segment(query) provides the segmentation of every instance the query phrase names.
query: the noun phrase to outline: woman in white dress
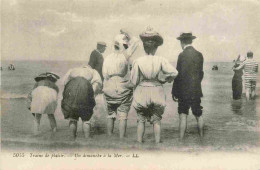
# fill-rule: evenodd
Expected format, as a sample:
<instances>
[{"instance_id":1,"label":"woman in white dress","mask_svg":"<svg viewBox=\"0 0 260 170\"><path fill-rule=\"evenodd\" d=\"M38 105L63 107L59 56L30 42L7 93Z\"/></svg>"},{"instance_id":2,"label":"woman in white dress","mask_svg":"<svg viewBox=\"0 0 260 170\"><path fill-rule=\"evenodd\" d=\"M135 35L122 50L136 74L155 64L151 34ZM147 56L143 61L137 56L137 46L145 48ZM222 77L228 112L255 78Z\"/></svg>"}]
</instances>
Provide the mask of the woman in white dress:
<instances>
[{"instance_id":1,"label":"woman in white dress","mask_svg":"<svg viewBox=\"0 0 260 170\"><path fill-rule=\"evenodd\" d=\"M118 114L119 122L119 128L120 138L123 138L125 135L127 123L127 118L130 108L132 101L133 87L129 81L128 66L128 61L134 52L138 45L138 40L130 37L125 31L121 30L121 34L116 36L113 44L114 49L113 53L107 56L104 61L103 66L103 72L104 82L103 86L104 96L106 100L108 113L107 119L107 125L108 135L111 136L113 132L115 119Z\"/></svg>"},{"instance_id":2,"label":"woman in white dress","mask_svg":"<svg viewBox=\"0 0 260 170\"><path fill-rule=\"evenodd\" d=\"M146 28L148 29L139 36L143 42L144 49L146 54L133 62L133 67L131 71L131 82L135 85L135 89L133 97L133 106L137 113L138 118L137 137L138 142L143 142L143 138L145 130L145 122L146 120L153 124L156 144L160 142L161 122L162 117L166 103L166 97L162 84L168 82L172 82L175 77L177 76L178 72L166 59L160 56L155 55L156 51L159 46L163 44L163 38L156 32L151 28Z\"/></svg>"},{"instance_id":3,"label":"woman in white dress","mask_svg":"<svg viewBox=\"0 0 260 170\"><path fill-rule=\"evenodd\" d=\"M39 131L41 116L47 113L51 128L53 132L56 132L57 128L57 126L54 114L55 111L57 106L57 97L59 90L58 86L54 83L59 79L59 76L53 73L45 72L47 73L43 73L36 77L35 78L36 83L35 84L33 89L28 95L28 108L31 112L34 117L34 132L35 134L39 134L40 130Z\"/></svg>"}]
</instances>

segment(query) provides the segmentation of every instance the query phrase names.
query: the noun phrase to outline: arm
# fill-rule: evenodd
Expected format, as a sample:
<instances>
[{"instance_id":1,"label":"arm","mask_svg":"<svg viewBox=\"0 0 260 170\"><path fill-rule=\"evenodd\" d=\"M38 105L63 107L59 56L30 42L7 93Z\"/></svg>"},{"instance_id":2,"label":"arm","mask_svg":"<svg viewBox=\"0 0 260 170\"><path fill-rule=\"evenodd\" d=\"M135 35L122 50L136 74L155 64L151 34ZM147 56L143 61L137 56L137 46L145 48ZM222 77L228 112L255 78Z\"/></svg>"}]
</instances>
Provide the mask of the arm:
<instances>
[{"instance_id":1,"label":"arm","mask_svg":"<svg viewBox=\"0 0 260 170\"><path fill-rule=\"evenodd\" d=\"M137 38L133 37L132 39L131 37L130 43L128 44L130 44L125 53L126 59L129 60L129 59L133 54L136 50L139 44L139 40Z\"/></svg>"},{"instance_id":2,"label":"arm","mask_svg":"<svg viewBox=\"0 0 260 170\"><path fill-rule=\"evenodd\" d=\"M32 91L36 88L38 87L38 82L36 83L35 84L33 88L29 93L27 97L26 103L27 105L27 107L30 111L31 109L32 95Z\"/></svg>"},{"instance_id":3,"label":"arm","mask_svg":"<svg viewBox=\"0 0 260 170\"><path fill-rule=\"evenodd\" d=\"M133 67L132 67L130 80L133 85L136 86L139 84L140 80L140 71L137 63L136 62L135 60L133 63Z\"/></svg>"},{"instance_id":4,"label":"arm","mask_svg":"<svg viewBox=\"0 0 260 170\"><path fill-rule=\"evenodd\" d=\"M65 86L70 79L70 75L71 71L70 69L65 75L66 76L64 76L62 81L64 86Z\"/></svg>"},{"instance_id":5,"label":"arm","mask_svg":"<svg viewBox=\"0 0 260 170\"><path fill-rule=\"evenodd\" d=\"M181 53L178 57L177 63L177 67L176 68L179 73L175 79L174 80L173 86L172 89L172 97L174 101L176 97L177 99L179 95L178 96L179 88L178 90L179 82L179 78L181 70Z\"/></svg>"},{"instance_id":6,"label":"arm","mask_svg":"<svg viewBox=\"0 0 260 170\"><path fill-rule=\"evenodd\" d=\"M243 63L238 66L238 67L232 69L235 70L239 70L244 68L245 64L244 61Z\"/></svg>"},{"instance_id":7,"label":"arm","mask_svg":"<svg viewBox=\"0 0 260 170\"><path fill-rule=\"evenodd\" d=\"M172 82L174 78L178 75L178 71L170 64L168 60L162 57L162 64L161 62L162 71L165 75L166 76L165 80L170 83L171 82Z\"/></svg>"},{"instance_id":8,"label":"arm","mask_svg":"<svg viewBox=\"0 0 260 170\"><path fill-rule=\"evenodd\" d=\"M93 69L92 72L92 76L93 74L91 82L94 92L95 96L96 95L101 91L102 87L102 82L101 78L99 74L96 70Z\"/></svg>"},{"instance_id":9,"label":"arm","mask_svg":"<svg viewBox=\"0 0 260 170\"><path fill-rule=\"evenodd\" d=\"M108 66L108 61L107 60L109 59L106 58L103 63L102 72L103 78L106 80L110 79L109 78L107 64Z\"/></svg>"},{"instance_id":10,"label":"arm","mask_svg":"<svg viewBox=\"0 0 260 170\"><path fill-rule=\"evenodd\" d=\"M200 74L199 72L200 76L200 80L201 82L204 76L203 66L204 60L203 56L201 53L202 60L201 58L200 67Z\"/></svg>"}]
</instances>

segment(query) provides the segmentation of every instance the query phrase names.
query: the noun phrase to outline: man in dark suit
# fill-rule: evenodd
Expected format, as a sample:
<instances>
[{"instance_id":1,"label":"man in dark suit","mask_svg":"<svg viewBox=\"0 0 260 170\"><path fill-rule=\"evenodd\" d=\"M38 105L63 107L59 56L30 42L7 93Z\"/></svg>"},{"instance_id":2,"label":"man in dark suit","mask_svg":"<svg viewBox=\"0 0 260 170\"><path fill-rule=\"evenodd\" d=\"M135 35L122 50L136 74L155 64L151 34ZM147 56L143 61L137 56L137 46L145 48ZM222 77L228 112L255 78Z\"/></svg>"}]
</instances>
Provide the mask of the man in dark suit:
<instances>
[{"instance_id":1,"label":"man in dark suit","mask_svg":"<svg viewBox=\"0 0 260 170\"><path fill-rule=\"evenodd\" d=\"M192 33L183 33L176 39L180 40L181 46L183 50L178 57L177 65L177 69L179 73L174 81L172 91L172 97L174 101L178 101L178 110L180 121L179 125L180 135L180 139L183 140L185 132L187 128L187 116L191 107L192 113L196 118L198 125L199 129L199 133L202 138L203 134L203 129L202 106L200 105L201 101L201 97L203 96L201 87L201 83L204 74L203 69L203 55L195 49L192 45L192 40L196 38Z\"/></svg>"},{"instance_id":2,"label":"man in dark suit","mask_svg":"<svg viewBox=\"0 0 260 170\"><path fill-rule=\"evenodd\" d=\"M106 49L106 43L102 42L98 42L97 45L97 49L93 50L90 56L89 62L88 64L99 73L102 80L103 81L102 68L104 59L102 55Z\"/></svg>"}]
</instances>

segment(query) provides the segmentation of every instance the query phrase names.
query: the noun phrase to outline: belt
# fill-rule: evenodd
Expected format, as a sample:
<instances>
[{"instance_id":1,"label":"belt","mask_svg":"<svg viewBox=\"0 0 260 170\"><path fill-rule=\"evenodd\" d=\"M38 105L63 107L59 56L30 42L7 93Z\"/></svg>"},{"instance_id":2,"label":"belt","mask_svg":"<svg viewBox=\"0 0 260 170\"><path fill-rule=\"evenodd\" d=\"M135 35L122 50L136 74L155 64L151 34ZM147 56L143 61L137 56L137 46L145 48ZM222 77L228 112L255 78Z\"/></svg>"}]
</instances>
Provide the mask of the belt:
<instances>
[{"instance_id":1,"label":"belt","mask_svg":"<svg viewBox=\"0 0 260 170\"><path fill-rule=\"evenodd\" d=\"M150 87L162 86L162 84L157 80L142 80L139 84L139 86Z\"/></svg>"}]
</instances>

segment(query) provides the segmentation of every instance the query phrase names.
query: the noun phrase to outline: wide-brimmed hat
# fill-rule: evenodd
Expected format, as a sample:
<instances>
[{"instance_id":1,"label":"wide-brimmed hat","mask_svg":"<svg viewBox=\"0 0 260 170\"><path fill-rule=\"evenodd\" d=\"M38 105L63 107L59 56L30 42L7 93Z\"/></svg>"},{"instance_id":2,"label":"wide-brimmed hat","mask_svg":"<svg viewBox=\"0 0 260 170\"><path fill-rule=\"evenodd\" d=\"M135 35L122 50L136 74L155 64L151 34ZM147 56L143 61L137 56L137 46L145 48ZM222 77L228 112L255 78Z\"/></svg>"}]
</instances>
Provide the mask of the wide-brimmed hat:
<instances>
[{"instance_id":1,"label":"wide-brimmed hat","mask_svg":"<svg viewBox=\"0 0 260 170\"><path fill-rule=\"evenodd\" d=\"M105 42L101 41L97 42L97 45L105 46L106 47L107 46Z\"/></svg>"},{"instance_id":2,"label":"wide-brimmed hat","mask_svg":"<svg viewBox=\"0 0 260 170\"><path fill-rule=\"evenodd\" d=\"M152 29L154 28L148 27L147 28L144 32L139 35L141 40L144 42L149 41L155 41L158 47L159 46L163 44L163 39L161 35L157 32Z\"/></svg>"},{"instance_id":3,"label":"wide-brimmed hat","mask_svg":"<svg viewBox=\"0 0 260 170\"><path fill-rule=\"evenodd\" d=\"M196 36L193 36L191 32L189 33L180 33L182 34L178 37L177 38L178 40L191 39L192 39L192 40L196 38Z\"/></svg>"},{"instance_id":4,"label":"wide-brimmed hat","mask_svg":"<svg viewBox=\"0 0 260 170\"><path fill-rule=\"evenodd\" d=\"M47 73L43 73L39 75L34 78L36 82L38 82L44 79L49 78L49 80L54 81L52 82L56 82L60 77L59 76L55 74L50 72L45 72Z\"/></svg>"}]
</instances>

